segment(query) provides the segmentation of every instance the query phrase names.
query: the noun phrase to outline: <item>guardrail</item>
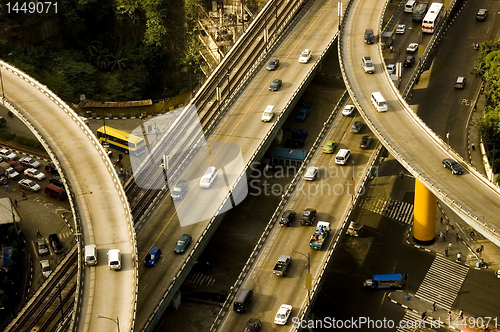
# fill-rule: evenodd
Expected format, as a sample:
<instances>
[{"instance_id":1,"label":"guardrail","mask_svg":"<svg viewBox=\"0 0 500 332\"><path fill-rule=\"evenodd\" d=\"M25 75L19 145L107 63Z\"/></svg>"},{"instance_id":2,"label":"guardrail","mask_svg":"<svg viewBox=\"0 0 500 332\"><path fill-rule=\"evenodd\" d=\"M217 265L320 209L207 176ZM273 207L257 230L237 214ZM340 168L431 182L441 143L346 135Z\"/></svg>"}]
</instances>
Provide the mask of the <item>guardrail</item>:
<instances>
[{"instance_id":1,"label":"guardrail","mask_svg":"<svg viewBox=\"0 0 500 332\"><path fill-rule=\"evenodd\" d=\"M355 104L363 118L370 128L373 131L388 150L411 174L425 184L427 188L454 210L470 225L479 231L496 245L500 246L500 235L499 231L488 226L484 221L480 221L478 217L474 215L463 207L455 202L455 199L446 194L441 192L439 188L435 187L431 180L415 169L412 166L385 138L367 115L362 109L347 79L343 80L354 104ZM461 162L472 176L500 195L500 190L491 183L485 176L481 174L445 143L442 138L435 133L413 112L405 100L401 96L389 77L386 70L383 77L396 95L399 96L399 101L405 111L417 125L446 153L451 157ZM343 47L342 43L343 35L341 32L339 40L339 61L342 74L344 78L347 77L345 70L345 66L342 57ZM350 1L346 9L341 26L341 31L343 31L345 24L345 18L350 9L352 1ZM382 24L382 18L377 29L380 31ZM383 58L381 48L379 47L380 58ZM389 0L386 0L386 8Z\"/></svg>"},{"instance_id":2,"label":"guardrail","mask_svg":"<svg viewBox=\"0 0 500 332\"><path fill-rule=\"evenodd\" d=\"M16 68L0 60L0 68L4 68L29 83L49 98L75 122L76 122L98 151L107 167L110 175L113 179L115 183L120 183L112 163L102 147L94 135L77 114L69 107L56 95L45 86ZM16 115L30 130L40 142L43 146L56 167L63 180L66 189L70 189L71 187L65 177L63 168L48 144L42 136L30 122L8 101L2 100L4 106ZM132 254L132 260L135 270L135 295L133 301L134 312L130 313L131 317L131 324L125 330L133 331L137 301L138 284L137 267L137 248L135 234L133 229L132 218L130 212L130 208L125 211L132 247L136 249ZM84 270L80 260L78 260L77 295L75 299L76 305L73 314L71 331L75 331L78 323L77 313L79 312L81 300L80 296L83 291L83 277ZM75 219L76 238L78 245L78 254L81 258L82 252L83 242L81 238L81 227L79 214L75 204L75 195L71 189L69 197L70 208ZM116 187L123 202L127 202L126 195L121 185ZM92 234L92 225L89 224L89 233Z\"/></svg>"}]
</instances>

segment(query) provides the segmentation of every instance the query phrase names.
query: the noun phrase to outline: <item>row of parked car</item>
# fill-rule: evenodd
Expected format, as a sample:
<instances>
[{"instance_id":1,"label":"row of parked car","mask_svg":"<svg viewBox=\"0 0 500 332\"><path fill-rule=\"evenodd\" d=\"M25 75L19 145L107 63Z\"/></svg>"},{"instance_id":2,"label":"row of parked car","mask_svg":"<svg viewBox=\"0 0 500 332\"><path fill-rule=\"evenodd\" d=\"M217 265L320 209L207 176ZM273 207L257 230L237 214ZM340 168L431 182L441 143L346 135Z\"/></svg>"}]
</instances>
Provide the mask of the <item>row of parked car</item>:
<instances>
[{"instance_id":1,"label":"row of parked car","mask_svg":"<svg viewBox=\"0 0 500 332\"><path fill-rule=\"evenodd\" d=\"M59 254L63 252L63 247L58 235L54 233L49 235L47 239L43 238L38 238L36 242L37 250L40 257L50 255L50 246L55 254ZM45 259L40 261L43 277L48 278L52 271L49 260ZM50 245L51 246L47 245L47 240Z\"/></svg>"}]
</instances>

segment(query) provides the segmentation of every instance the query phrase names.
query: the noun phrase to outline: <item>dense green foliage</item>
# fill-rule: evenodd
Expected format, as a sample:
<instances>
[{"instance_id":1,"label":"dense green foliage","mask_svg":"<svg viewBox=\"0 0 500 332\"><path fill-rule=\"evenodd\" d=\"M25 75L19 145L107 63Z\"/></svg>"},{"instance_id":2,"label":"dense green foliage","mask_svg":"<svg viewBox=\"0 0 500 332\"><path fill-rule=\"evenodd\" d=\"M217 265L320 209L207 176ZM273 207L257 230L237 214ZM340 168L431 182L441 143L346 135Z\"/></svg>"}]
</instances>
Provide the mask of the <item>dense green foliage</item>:
<instances>
[{"instance_id":1,"label":"dense green foliage","mask_svg":"<svg viewBox=\"0 0 500 332\"><path fill-rule=\"evenodd\" d=\"M196 37L197 23L197 6L211 4L206 0L116 0L69 0L59 3L59 16L60 31L58 35L35 46L22 47L8 40L0 40L0 48L3 59L33 76L63 98L76 103L81 94L85 94L88 100L117 101L148 99L161 99L175 95L195 85L203 76L200 68L201 58L199 53L200 45Z\"/></svg>"},{"instance_id":2,"label":"dense green foliage","mask_svg":"<svg viewBox=\"0 0 500 332\"><path fill-rule=\"evenodd\" d=\"M495 173L500 173L500 41L495 40L482 43L480 47L480 54L476 64L476 69L479 74L485 83L487 88L485 92L486 93L487 105L485 112L485 116L478 120L476 124L481 136L486 149L488 157ZM496 180L500 185L500 176Z\"/></svg>"},{"instance_id":3,"label":"dense green foliage","mask_svg":"<svg viewBox=\"0 0 500 332\"><path fill-rule=\"evenodd\" d=\"M0 140L5 141L13 141L25 146L27 148L31 148L35 149L39 151L45 151L44 147L43 146L39 141L35 139L18 136L16 134L12 133L6 129L2 128L1 130L0 128Z\"/></svg>"}]
</instances>

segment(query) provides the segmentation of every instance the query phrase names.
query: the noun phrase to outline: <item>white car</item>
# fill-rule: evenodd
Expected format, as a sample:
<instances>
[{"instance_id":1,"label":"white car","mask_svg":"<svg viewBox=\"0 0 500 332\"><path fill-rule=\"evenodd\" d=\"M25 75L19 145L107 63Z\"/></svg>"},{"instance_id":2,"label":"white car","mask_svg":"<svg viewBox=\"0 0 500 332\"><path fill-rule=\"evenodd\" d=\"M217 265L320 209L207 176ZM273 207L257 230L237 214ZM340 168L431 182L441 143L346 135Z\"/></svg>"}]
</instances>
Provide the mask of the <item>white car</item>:
<instances>
[{"instance_id":1,"label":"white car","mask_svg":"<svg viewBox=\"0 0 500 332\"><path fill-rule=\"evenodd\" d=\"M312 54L312 51L309 49L305 49L301 54L299 57L299 63L308 63L311 58Z\"/></svg>"},{"instance_id":2,"label":"white car","mask_svg":"<svg viewBox=\"0 0 500 332\"><path fill-rule=\"evenodd\" d=\"M38 191L42 188L37 183L29 179L23 179L18 182L20 186L24 189L31 190L29 191L36 192Z\"/></svg>"},{"instance_id":3,"label":"white car","mask_svg":"<svg viewBox=\"0 0 500 332\"><path fill-rule=\"evenodd\" d=\"M353 105L346 105L346 106L342 112L342 115L345 116L350 116L354 113L355 109L355 106Z\"/></svg>"},{"instance_id":4,"label":"white car","mask_svg":"<svg viewBox=\"0 0 500 332\"><path fill-rule=\"evenodd\" d=\"M310 166L307 170L304 177L306 179L304 180L309 180L311 181L315 179L318 173L318 167Z\"/></svg>"},{"instance_id":5,"label":"white car","mask_svg":"<svg viewBox=\"0 0 500 332\"><path fill-rule=\"evenodd\" d=\"M394 64L390 64L388 65L387 66L387 70L389 75L394 74L395 74L396 70L396 65Z\"/></svg>"},{"instance_id":6,"label":"white car","mask_svg":"<svg viewBox=\"0 0 500 332\"><path fill-rule=\"evenodd\" d=\"M280 325L285 325L290 315L292 310L292 305L282 304L277 313L274 320L274 323Z\"/></svg>"},{"instance_id":7,"label":"white car","mask_svg":"<svg viewBox=\"0 0 500 332\"><path fill-rule=\"evenodd\" d=\"M404 34L406 29L406 28L405 24L399 24L396 29L396 34Z\"/></svg>"},{"instance_id":8,"label":"white car","mask_svg":"<svg viewBox=\"0 0 500 332\"><path fill-rule=\"evenodd\" d=\"M273 105L268 105L262 115L261 119L263 122L267 122L271 121L274 115L275 111L275 109Z\"/></svg>"},{"instance_id":9,"label":"white car","mask_svg":"<svg viewBox=\"0 0 500 332\"><path fill-rule=\"evenodd\" d=\"M24 174L29 177L34 178L38 180L42 180L45 178L45 174L39 171L34 168L29 168L24 171Z\"/></svg>"},{"instance_id":10,"label":"white car","mask_svg":"<svg viewBox=\"0 0 500 332\"><path fill-rule=\"evenodd\" d=\"M32 158L28 157L22 157L24 158L20 158L19 162L23 167L28 168L37 168L40 166L40 162L39 162Z\"/></svg>"},{"instance_id":11,"label":"white car","mask_svg":"<svg viewBox=\"0 0 500 332\"><path fill-rule=\"evenodd\" d=\"M52 271L52 268L50 266L49 260L44 260L40 261L40 262L42 270L42 273L45 278L48 278L50 275Z\"/></svg>"},{"instance_id":12,"label":"white car","mask_svg":"<svg viewBox=\"0 0 500 332\"><path fill-rule=\"evenodd\" d=\"M6 149L1 149L0 152L0 157L1 157L6 160L15 160L17 157L17 155L10 151Z\"/></svg>"},{"instance_id":13,"label":"white car","mask_svg":"<svg viewBox=\"0 0 500 332\"><path fill-rule=\"evenodd\" d=\"M417 43L410 43L406 50L406 53L410 53L411 54L415 53L418 48L419 44Z\"/></svg>"}]
</instances>

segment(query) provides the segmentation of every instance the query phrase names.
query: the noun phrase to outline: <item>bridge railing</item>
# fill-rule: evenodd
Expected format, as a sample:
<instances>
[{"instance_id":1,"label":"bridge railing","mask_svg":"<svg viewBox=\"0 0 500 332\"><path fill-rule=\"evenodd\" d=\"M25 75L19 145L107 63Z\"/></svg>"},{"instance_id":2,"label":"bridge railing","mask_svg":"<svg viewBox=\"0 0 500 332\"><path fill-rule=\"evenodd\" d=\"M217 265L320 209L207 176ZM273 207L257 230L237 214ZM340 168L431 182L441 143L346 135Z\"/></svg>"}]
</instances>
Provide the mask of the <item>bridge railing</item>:
<instances>
[{"instance_id":1,"label":"bridge railing","mask_svg":"<svg viewBox=\"0 0 500 332\"><path fill-rule=\"evenodd\" d=\"M500 231L490 227L477 216L468 211L470 210L457 203L454 198L444 193L425 175L413 168L410 161L405 158L388 142L369 117L363 110L352 89L348 80L343 59L343 35L341 32L339 40L339 61L342 74L344 78L344 82L353 102L356 106L369 127L377 136L387 149L412 175L420 180L430 190L438 197L442 199L448 206L455 209L468 224L480 231L491 241L500 247ZM500 194L500 189L495 186L484 176L466 162L463 158L444 142L442 138L430 129L411 109L389 78L387 71L384 71L384 78L388 85L399 98L399 102L405 111L410 117L444 152L464 165L468 172L492 190ZM351 6L352 0L346 8L346 12L341 25L341 31L343 31L345 24L345 18ZM435 48L436 39L441 37L438 32L431 43ZM378 48L380 59L383 59L381 46ZM380 31L382 26L382 17L377 30ZM429 49L423 56L427 57L431 54ZM405 95L410 89L405 89ZM386 8L389 0L386 0ZM442 26L440 32L444 31ZM456 0L452 5L456 5Z\"/></svg>"}]
</instances>

